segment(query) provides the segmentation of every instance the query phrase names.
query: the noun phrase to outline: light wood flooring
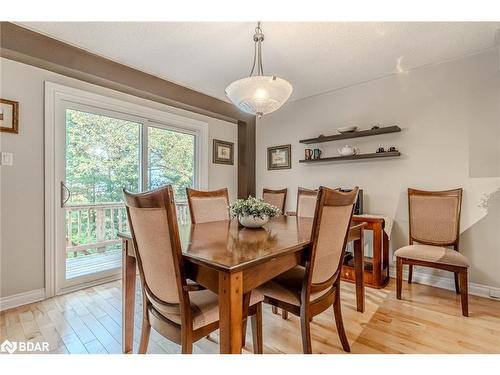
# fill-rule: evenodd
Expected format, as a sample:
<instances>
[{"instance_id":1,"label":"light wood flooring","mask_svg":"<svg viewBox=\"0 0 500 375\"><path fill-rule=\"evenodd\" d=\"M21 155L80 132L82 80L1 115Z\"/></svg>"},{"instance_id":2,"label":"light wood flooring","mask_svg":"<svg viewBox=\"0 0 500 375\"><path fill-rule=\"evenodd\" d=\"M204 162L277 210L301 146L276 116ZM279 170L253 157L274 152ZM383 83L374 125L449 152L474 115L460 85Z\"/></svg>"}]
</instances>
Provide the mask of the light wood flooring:
<instances>
[{"instance_id":1,"label":"light wood flooring","mask_svg":"<svg viewBox=\"0 0 500 375\"><path fill-rule=\"evenodd\" d=\"M363 314L356 311L353 284L342 283L342 305L345 327L353 353L500 353L500 301L470 296L470 318L461 317L459 297L454 292L422 285L403 283L403 301L396 300L394 280L383 290L366 289L366 310ZM0 342L9 339L15 341L48 341L53 353L121 353L121 284L117 281L5 311L0 314ZM297 317L292 316L285 320L278 315L273 315L269 306L264 307L264 353L302 353L299 321ZM313 353L343 353L336 331L332 310L328 310L315 318L312 325ZM180 348L153 331L149 347L150 353L180 353ZM209 339L203 339L195 344L194 353L218 353L218 335L214 332ZM140 291L137 291L135 350L140 331ZM246 352L251 352L251 331L249 326Z\"/></svg>"}]
</instances>

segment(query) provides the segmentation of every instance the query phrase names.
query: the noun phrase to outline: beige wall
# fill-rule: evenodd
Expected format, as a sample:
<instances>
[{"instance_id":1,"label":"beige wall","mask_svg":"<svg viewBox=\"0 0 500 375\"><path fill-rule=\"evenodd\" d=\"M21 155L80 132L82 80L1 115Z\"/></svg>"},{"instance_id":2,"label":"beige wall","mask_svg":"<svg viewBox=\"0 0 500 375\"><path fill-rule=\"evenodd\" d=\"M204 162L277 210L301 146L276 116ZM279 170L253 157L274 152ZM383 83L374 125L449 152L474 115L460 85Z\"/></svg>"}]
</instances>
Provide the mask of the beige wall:
<instances>
[{"instance_id":1,"label":"beige wall","mask_svg":"<svg viewBox=\"0 0 500 375\"><path fill-rule=\"evenodd\" d=\"M2 58L0 62L0 97L20 102L20 114L19 135L0 133L1 151L14 153L14 166L1 166L1 185L0 206L1 210L0 273L0 298L24 292L44 288L44 96L44 81L49 81L111 96L207 122L209 126L209 188L214 189L222 187L228 187L232 201L237 197L237 148L235 148L235 157L234 166L212 164L212 139L216 138L237 143L237 126L231 123L181 110L98 87L41 69Z\"/></svg>"},{"instance_id":2,"label":"beige wall","mask_svg":"<svg viewBox=\"0 0 500 375\"><path fill-rule=\"evenodd\" d=\"M257 193L264 188L289 188L288 209L294 209L297 186L312 188L322 185L333 187L359 185L365 191L365 212L387 215L395 220L391 238L393 249L407 244L407 187L435 190L463 187L465 191L463 200L461 245L463 253L472 261L471 282L500 288L500 137L500 88L499 55L496 49L481 54L392 76L321 95L288 103L280 110L263 118L257 125ZM373 152L380 146L397 146L402 154L401 158L307 165L297 163L303 156L305 147L297 140L336 133L336 128L354 124L365 130L376 123L399 125L404 131L398 133L319 144L324 156L335 156L337 147L348 144L361 148L362 152ZM268 171L266 164L266 147L272 146L292 143L292 170Z\"/></svg>"}]
</instances>

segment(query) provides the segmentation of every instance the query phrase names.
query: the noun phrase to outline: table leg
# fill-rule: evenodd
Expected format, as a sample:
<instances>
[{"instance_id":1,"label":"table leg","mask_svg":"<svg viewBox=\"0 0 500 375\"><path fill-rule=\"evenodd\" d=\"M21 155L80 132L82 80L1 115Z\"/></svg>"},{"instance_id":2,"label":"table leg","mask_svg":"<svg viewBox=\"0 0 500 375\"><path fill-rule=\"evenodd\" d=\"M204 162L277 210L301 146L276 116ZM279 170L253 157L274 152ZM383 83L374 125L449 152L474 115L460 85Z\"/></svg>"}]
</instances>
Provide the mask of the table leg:
<instances>
[{"instance_id":1,"label":"table leg","mask_svg":"<svg viewBox=\"0 0 500 375\"><path fill-rule=\"evenodd\" d=\"M123 244L122 279L122 347L123 353L132 353L133 349L134 318L135 298L136 270L136 262L135 257L128 255L128 241L124 241Z\"/></svg>"},{"instance_id":2,"label":"table leg","mask_svg":"<svg viewBox=\"0 0 500 375\"><path fill-rule=\"evenodd\" d=\"M360 238L354 241L354 267L355 275L356 295L357 311L364 312L364 252L363 231L361 230Z\"/></svg>"},{"instance_id":3,"label":"table leg","mask_svg":"<svg viewBox=\"0 0 500 375\"><path fill-rule=\"evenodd\" d=\"M381 286L382 280L382 234L383 232L381 222L373 223L373 274L372 272L373 278L373 285L377 287Z\"/></svg>"},{"instance_id":4,"label":"table leg","mask_svg":"<svg viewBox=\"0 0 500 375\"><path fill-rule=\"evenodd\" d=\"M242 346L242 319L243 297L243 281L242 272L229 273L223 272L219 272L219 302L220 354L241 354Z\"/></svg>"}]
</instances>

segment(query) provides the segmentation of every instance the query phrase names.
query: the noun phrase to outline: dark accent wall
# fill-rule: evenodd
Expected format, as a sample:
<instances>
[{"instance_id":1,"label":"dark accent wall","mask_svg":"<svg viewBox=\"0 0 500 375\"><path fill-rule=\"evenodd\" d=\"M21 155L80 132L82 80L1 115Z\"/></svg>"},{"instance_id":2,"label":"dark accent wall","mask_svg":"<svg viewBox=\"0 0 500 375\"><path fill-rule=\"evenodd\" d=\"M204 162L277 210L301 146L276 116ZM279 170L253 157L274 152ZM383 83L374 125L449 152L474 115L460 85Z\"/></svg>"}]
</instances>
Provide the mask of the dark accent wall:
<instances>
[{"instance_id":1,"label":"dark accent wall","mask_svg":"<svg viewBox=\"0 0 500 375\"><path fill-rule=\"evenodd\" d=\"M196 113L232 122L238 127L238 197L245 197L250 194L255 196L255 117L241 112L231 104L215 98L130 67L99 56L68 44L8 22L0 22L0 56L9 59L41 68L70 77L132 95Z\"/></svg>"}]
</instances>

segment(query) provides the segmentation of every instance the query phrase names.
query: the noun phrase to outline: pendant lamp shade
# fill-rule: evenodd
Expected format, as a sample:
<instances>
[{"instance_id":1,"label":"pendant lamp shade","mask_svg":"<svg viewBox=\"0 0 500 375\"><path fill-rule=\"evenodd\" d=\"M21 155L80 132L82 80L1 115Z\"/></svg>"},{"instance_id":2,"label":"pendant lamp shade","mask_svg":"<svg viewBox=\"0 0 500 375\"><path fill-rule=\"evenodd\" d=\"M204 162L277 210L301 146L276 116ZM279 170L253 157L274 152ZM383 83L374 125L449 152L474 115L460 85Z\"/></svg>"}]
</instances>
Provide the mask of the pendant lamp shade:
<instances>
[{"instance_id":1,"label":"pendant lamp shade","mask_svg":"<svg viewBox=\"0 0 500 375\"><path fill-rule=\"evenodd\" d=\"M254 60L252 70L249 77L237 80L228 85L225 90L226 95L234 105L244 112L255 115L259 118L280 108L291 96L293 89L291 84L287 81L281 78L274 76L267 76L263 74L262 59L262 43L265 39L259 22L254 35L253 39L255 43ZM256 75L253 74L256 69Z\"/></svg>"}]
</instances>

